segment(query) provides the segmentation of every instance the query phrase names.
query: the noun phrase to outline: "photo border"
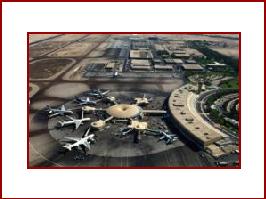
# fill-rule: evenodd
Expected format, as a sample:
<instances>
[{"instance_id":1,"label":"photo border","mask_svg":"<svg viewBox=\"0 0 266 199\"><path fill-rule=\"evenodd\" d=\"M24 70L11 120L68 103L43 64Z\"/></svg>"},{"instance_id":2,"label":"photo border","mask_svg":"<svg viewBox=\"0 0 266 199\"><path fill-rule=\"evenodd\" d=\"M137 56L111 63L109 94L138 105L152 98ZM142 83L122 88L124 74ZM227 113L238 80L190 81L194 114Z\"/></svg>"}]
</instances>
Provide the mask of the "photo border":
<instances>
[{"instance_id":1,"label":"photo border","mask_svg":"<svg viewBox=\"0 0 266 199\"><path fill-rule=\"evenodd\" d=\"M122 1L111 1L97 0L93 1L79 0L75 1L67 0L66 1L60 0L54 0L56 1L50 0L43 1L17 0L1 0L1 5L0 3L1 11L1 39L0 43L2 48L3 46L2 42L3 38L2 34L3 34L2 28L3 28L2 22L3 20L2 7L2 3L5 2L139 2L142 0ZM175 0L169 0L163 1L158 0L152 1L147 0L143 2L215 2L240 2L238 3L245 2L263 2L264 6L264 22L263 24L265 28L265 0L232 0L234 1L226 0L189 0L185 1L179 0L181 1ZM1 199L3 198L3 177L3 170L2 166L3 156L3 147L1 147L1 176L2 186L1 184L0 193ZM265 141L266 139L264 134L263 146L264 154L263 158L264 168L263 181L265 185ZM263 80L264 88L263 93L264 91L264 99L265 97L265 84L266 86L265 77L266 72L264 69L264 76ZM3 115L2 106L3 106L2 102L2 92L3 92L2 88L3 84L1 80L1 111ZM1 67L0 72L2 78L3 76L2 71L3 63L2 56L2 52L1 55ZM264 57L266 53L265 54L266 35L264 33L264 48L263 46L264 53ZM2 130L0 138L2 144L2 134L3 132L2 119L0 124ZM265 111L266 109L265 104L265 100L264 102L264 110L263 108L264 116L264 121L265 123ZM266 198L265 195L265 189L263 189L263 197L261 198ZM265 126L263 122L264 133L266 131ZM265 67L265 56L263 59L264 65ZM239 125L239 131L241 131L241 125ZM240 49L241 51L241 47L239 45ZM27 102L27 107L28 105L28 100ZM241 62L241 59L238 60ZM241 80L239 83L241 84ZM220 197L216 197L214 198L218 198ZM236 197L234 198L238 198L240 197ZM220 199L222 199L221 196Z\"/></svg>"}]
</instances>

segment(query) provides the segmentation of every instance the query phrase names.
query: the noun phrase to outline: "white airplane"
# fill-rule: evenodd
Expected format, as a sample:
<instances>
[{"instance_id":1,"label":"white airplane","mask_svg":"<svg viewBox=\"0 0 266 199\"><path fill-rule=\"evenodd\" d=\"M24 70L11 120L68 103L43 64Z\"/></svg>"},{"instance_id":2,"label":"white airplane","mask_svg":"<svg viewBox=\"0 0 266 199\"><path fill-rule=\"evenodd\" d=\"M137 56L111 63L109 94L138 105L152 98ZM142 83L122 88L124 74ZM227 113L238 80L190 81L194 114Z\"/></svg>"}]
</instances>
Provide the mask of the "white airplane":
<instances>
[{"instance_id":1,"label":"white airplane","mask_svg":"<svg viewBox=\"0 0 266 199\"><path fill-rule=\"evenodd\" d=\"M95 105L102 99L96 100L92 100L88 97L79 97L74 100L74 101L80 105Z\"/></svg>"},{"instance_id":2,"label":"white airplane","mask_svg":"<svg viewBox=\"0 0 266 199\"><path fill-rule=\"evenodd\" d=\"M51 108L48 104L47 106L47 110L50 118L58 115L64 116L63 115L73 114L74 113L70 110L66 110L65 106L63 105L59 108Z\"/></svg>"},{"instance_id":3,"label":"white airplane","mask_svg":"<svg viewBox=\"0 0 266 199\"><path fill-rule=\"evenodd\" d=\"M144 93L143 97L136 97L135 100L137 105L145 105L149 104L150 101L152 101L152 98L147 98L145 94Z\"/></svg>"},{"instance_id":4,"label":"white airplane","mask_svg":"<svg viewBox=\"0 0 266 199\"><path fill-rule=\"evenodd\" d=\"M160 136L159 140L164 140L167 145L170 144L171 144L178 139L176 135L172 134L168 134L168 133L164 131L160 131L161 137Z\"/></svg>"},{"instance_id":5,"label":"white airplane","mask_svg":"<svg viewBox=\"0 0 266 199\"><path fill-rule=\"evenodd\" d=\"M119 74L116 70L113 74L113 78L117 78Z\"/></svg>"},{"instance_id":6,"label":"white airplane","mask_svg":"<svg viewBox=\"0 0 266 199\"><path fill-rule=\"evenodd\" d=\"M114 104L117 104L116 99L115 97L111 96L109 98L109 96L105 98L106 100Z\"/></svg>"},{"instance_id":7,"label":"white airplane","mask_svg":"<svg viewBox=\"0 0 266 199\"><path fill-rule=\"evenodd\" d=\"M88 93L90 96L99 97L97 98L102 98L106 96L110 91L111 90L102 91L99 89L95 89L97 90L92 90L88 91Z\"/></svg>"},{"instance_id":8,"label":"white airplane","mask_svg":"<svg viewBox=\"0 0 266 199\"><path fill-rule=\"evenodd\" d=\"M73 117L67 116L65 116L71 120L67 121L58 121L58 126L62 128L63 127L70 125L75 125L75 129L78 129L80 125L81 125L85 122L89 122L90 120L90 118L83 118L83 112L82 110L82 115L81 119L74 119Z\"/></svg>"},{"instance_id":9,"label":"white airplane","mask_svg":"<svg viewBox=\"0 0 266 199\"><path fill-rule=\"evenodd\" d=\"M93 134L89 134L91 135L86 135L81 138L73 137L64 137L67 139L71 141L75 141L74 142L73 144L68 143L65 145L63 147L70 151L72 151L73 147L78 148L76 149L81 150L85 152L86 154L86 149L90 150L91 148L91 144L94 144L96 142L95 135ZM88 130L89 132L89 129Z\"/></svg>"},{"instance_id":10,"label":"white airplane","mask_svg":"<svg viewBox=\"0 0 266 199\"><path fill-rule=\"evenodd\" d=\"M124 127L126 128L122 128L120 129L121 135L121 136L125 136L134 130L134 128Z\"/></svg>"},{"instance_id":11,"label":"white airplane","mask_svg":"<svg viewBox=\"0 0 266 199\"><path fill-rule=\"evenodd\" d=\"M146 130L152 132L156 133L152 135L159 136L160 136L159 141L163 141L161 140L165 141L165 143L166 145L171 144L175 141L179 139L178 138L175 134L168 134L168 131L157 130L148 129Z\"/></svg>"}]
</instances>

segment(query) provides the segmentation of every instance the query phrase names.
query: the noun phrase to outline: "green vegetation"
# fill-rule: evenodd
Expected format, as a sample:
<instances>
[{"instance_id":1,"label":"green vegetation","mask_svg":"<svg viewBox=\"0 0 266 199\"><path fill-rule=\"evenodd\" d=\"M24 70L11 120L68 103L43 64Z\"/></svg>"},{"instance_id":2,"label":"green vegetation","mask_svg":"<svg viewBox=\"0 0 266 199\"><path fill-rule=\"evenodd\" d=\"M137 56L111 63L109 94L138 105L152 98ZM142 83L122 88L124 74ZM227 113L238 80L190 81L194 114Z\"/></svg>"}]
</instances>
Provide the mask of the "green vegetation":
<instances>
[{"instance_id":1,"label":"green vegetation","mask_svg":"<svg viewBox=\"0 0 266 199\"><path fill-rule=\"evenodd\" d=\"M225 81L220 84L219 86L224 89L229 89L227 88L232 89L238 89L239 87L239 83L237 78L233 78L235 79Z\"/></svg>"},{"instance_id":2,"label":"green vegetation","mask_svg":"<svg viewBox=\"0 0 266 199\"><path fill-rule=\"evenodd\" d=\"M223 126L227 129L235 131L238 131L238 128L229 122L225 120L222 114L220 114L218 110L214 109L210 112L209 116L212 121L219 124Z\"/></svg>"},{"instance_id":3,"label":"green vegetation","mask_svg":"<svg viewBox=\"0 0 266 199\"><path fill-rule=\"evenodd\" d=\"M214 59L210 59L207 57L196 57L194 58L197 63L204 66L205 65L213 63L215 60Z\"/></svg>"},{"instance_id":4,"label":"green vegetation","mask_svg":"<svg viewBox=\"0 0 266 199\"><path fill-rule=\"evenodd\" d=\"M238 112L236 111L232 111L234 112L230 113L224 115L220 113L217 109L212 109L211 107L217 99L227 94L236 92L236 90L232 89L222 89L224 90L220 90L220 92L210 96L207 100L205 106L206 104L205 112L210 114L209 115L210 119L216 123L217 123L223 126L228 129L232 130L237 131L237 127L233 125L229 122L224 119L224 117L225 115L230 118L232 118L236 120L238 120Z\"/></svg>"},{"instance_id":5,"label":"green vegetation","mask_svg":"<svg viewBox=\"0 0 266 199\"><path fill-rule=\"evenodd\" d=\"M238 62L239 62L238 58L227 56L221 54L207 47L210 44L208 43L209 42L196 40L197 41L190 41L189 43L190 47L195 48L206 56L205 60L198 60L203 63L206 62L206 64L208 60L215 60L221 63L225 63L226 64L230 67L227 72L231 72L237 76L238 74Z\"/></svg>"}]
</instances>

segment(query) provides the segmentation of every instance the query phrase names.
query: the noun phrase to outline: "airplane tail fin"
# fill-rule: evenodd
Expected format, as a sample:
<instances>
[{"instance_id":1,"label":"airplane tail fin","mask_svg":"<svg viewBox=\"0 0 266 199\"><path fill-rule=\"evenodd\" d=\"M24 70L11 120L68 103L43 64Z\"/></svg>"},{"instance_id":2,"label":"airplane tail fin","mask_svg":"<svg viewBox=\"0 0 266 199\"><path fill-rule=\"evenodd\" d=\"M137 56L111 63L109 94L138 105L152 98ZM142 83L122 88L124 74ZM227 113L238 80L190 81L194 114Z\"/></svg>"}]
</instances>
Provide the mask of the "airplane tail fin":
<instances>
[{"instance_id":1,"label":"airplane tail fin","mask_svg":"<svg viewBox=\"0 0 266 199\"><path fill-rule=\"evenodd\" d=\"M64 125L65 124L61 121L58 121L57 124L57 126L62 128Z\"/></svg>"},{"instance_id":2,"label":"airplane tail fin","mask_svg":"<svg viewBox=\"0 0 266 199\"><path fill-rule=\"evenodd\" d=\"M79 127L82 123L82 122L83 121L79 120L75 122L75 129L78 129Z\"/></svg>"},{"instance_id":3,"label":"airplane tail fin","mask_svg":"<svg viewBox=\"0 0 266 199\"><path fill-rule=\"evenodd\" d=\"M64 105L62 105L61 108L62 111L65 111L66 110Z\"/></svg>"}]
</instances>

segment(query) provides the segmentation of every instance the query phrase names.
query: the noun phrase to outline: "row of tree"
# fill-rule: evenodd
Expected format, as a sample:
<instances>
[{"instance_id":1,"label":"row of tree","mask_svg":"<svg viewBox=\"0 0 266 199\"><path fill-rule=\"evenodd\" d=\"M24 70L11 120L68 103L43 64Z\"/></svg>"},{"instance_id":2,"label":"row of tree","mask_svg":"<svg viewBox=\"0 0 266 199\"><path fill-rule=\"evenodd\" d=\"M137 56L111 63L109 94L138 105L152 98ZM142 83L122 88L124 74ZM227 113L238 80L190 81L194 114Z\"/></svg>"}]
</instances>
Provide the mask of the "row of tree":
<instances>
[{"instance_id":1,"label":"row of tree","mask_svg":"<svg viewBox=\"0 0 266 199\"><path fill-rule=\"evenodd\" d=\"M229 66L231 66L235 73L238 74L239 70L239 59L235 57L223 55L218 52L215 51L209 48L208 47L208 42L204 41L190 41L190 45L191 47L196 49L205 55L209 59L213 59L219 61L223 60L222 61Z\"/></svg>"}]
</instances>

